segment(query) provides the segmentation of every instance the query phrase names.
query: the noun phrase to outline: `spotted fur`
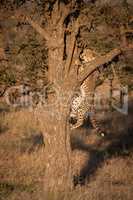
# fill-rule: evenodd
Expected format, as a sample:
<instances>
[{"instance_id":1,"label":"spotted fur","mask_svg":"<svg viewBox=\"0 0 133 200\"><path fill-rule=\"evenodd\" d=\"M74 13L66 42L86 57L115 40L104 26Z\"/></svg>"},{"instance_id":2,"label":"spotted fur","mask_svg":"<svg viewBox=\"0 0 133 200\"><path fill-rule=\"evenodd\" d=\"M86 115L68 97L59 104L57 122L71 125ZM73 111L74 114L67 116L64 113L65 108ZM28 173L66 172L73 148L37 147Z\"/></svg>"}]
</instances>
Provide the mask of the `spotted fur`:
<instances>
[{"instance_id":1,"label":"spotted fur","mask_svg":"<svg viewBox=\"0 0 133 200\"><path fill-rule=\"evenodd\" d=\"M77 128L83 125L84 123L84 121L88 120L88 124L90 120L90 122L93 127L99 135L104 136L105 134L100 125L100 123L98 123L95 117L95 107L93 106L94 100L94 93L93 94L91 90L90 92L90 84L92 84L93 92L94 92L95 88L95 82L93 81L89 78L87 78L83 83L80 88L80 91L76 94L72 100L70 116L70 121L71 127L72 129ZM82 58L83 63L91 61L95 59L96 55L96 54L89 49L85 50L80 56L81 60ZM79 73L85 69L79 68L80 72ZM87 59L88 56L88 61Z\"/></svg>"}]
</instances>

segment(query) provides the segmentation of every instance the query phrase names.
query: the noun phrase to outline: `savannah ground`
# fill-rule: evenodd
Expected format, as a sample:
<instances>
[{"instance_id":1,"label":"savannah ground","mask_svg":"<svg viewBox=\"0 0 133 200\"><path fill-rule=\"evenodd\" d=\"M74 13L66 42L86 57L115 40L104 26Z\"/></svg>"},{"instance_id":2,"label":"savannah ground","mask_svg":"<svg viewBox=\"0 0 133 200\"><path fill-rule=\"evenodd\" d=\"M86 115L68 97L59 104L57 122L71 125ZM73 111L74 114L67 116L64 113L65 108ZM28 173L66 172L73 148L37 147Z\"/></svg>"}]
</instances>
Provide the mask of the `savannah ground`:
<instances>
[{"instance_id":1,"label":"savannah ground","mask_svg":"<svg viewBox=\"0 0 133 200\"><path fill-rule=\"evenodd\" d=\"M0 181L0 200L19 200L27 199L44 200L44 189L45 159L44 155L45 147L45 140L43 136L45 128L42 121L47 119L43 117L40 121L34 113L25 109L17 110L11 109L1 102L0 107ZM106 139L99 145L96 144L100 139L91 137L91 129L81 128L72 133L72 145L75 153L78 148L82 152L77 154L77 161L79 166L80 153L82 159L83 157L84 151L78 141L82 138L84 145L93 145L97 151L95 155L88 151L88 166L89 178L87 184L84 186L78 186L64 198L75 200L73 199L98 200L102 199L109 200L132 200L133 192L133 138L132 133L133 129L132 120L133 114L132 105L130 105L129 116L123 116L116 112L107 117L103 118L103 123L108 123L107 127L112 130L112 137L107 143ZM58 199L63 199L63 194L59 194ZM54 199L54 196L50 195L49 199ZM72 165L75 165L76 160L74 160Z\"/></svg>"}]
</instances>

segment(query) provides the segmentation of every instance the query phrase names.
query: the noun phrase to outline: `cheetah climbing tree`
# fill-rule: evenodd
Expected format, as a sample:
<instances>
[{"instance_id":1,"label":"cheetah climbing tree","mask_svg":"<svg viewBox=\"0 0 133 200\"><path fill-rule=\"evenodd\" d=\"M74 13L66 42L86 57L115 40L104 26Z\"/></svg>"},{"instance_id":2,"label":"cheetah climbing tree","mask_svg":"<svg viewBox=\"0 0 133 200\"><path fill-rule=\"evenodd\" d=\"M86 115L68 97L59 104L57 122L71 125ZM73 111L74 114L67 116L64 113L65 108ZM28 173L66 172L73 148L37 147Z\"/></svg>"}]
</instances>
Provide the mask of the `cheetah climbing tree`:
<instances>
[{"instance_id":1,"label":"cheetah climbing tree","mask_svg":"<svg viewBox=\"0 0 133 200\"><path fill-rule=\"evenodd\" d=\"M44 188L46 192L51 191L57 192L58 191L65 191L72 187L71 165L71 154L69 129L69 125L67 122L67 117L69 114L70 106L70 102L73 95L76 90L82 85L84 81L88 78L90 79L90 92L93 88L93 83L95 71L101 66L105 64L107 65L117 56L126 50L133 47L133 45L125 44L125 35L126 30L122 32L122 37L124 41L124 46L116 48L111 51L103 56L97 57L92 61L85 64L82 73L78 74L78 69L80 65L79 60L79 56L80 50L77 45L77 38L80 33L80 28L85 25L85 20L83 20L82 15L79 10L76 6L76 1L66 4L56 0L50 14L47 19L47 24L45 28L42 28L39 22L32 20L31 16L26 15L20 11L15 14L15 17L21 17L29 23L37 32L39 34L44 38L47 44L48 50L48 75L49 81L55 90L57 94L48 98L53 98L54 100L50 107L50 115L47 115L47 121L45 135L46 149L45 147L46 159L46 168L45 173ZM92 20L90 16L90 29L92 24ZM88 22L87 27L89 28Z\"/></svg>"}]
</instances>

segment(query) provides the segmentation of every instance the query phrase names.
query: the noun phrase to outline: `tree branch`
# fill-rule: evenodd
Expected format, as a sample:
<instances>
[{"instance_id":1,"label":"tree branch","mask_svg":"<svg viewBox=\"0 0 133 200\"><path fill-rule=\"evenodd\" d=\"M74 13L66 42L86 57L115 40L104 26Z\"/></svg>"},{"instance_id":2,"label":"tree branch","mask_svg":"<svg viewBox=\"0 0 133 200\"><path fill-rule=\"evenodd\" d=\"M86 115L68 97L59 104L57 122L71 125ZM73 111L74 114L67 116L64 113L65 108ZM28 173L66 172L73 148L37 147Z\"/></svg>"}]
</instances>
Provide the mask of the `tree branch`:
<instances>
[{"instance_id":1,"label":"tree branch","mask_svg":"<svg viewBox=\"0 0 133 200\"><path fill-rule=\"evenodd\" d=\"M28 17L26 17L27 22L41 35L44 39L49 40L50 37L46 30L43 29L43 27L42 29L40 25L32 20Z\"/></svg>"},{"instance_id":2,"label":"tree branch","mask_svg":"<svg viewBox=\"0 0 133 200\"><path fill-rule=\"evenodd\" d=\"M115 49L113 50L107 54L103 56L101 56L90 62L87 64L86 62L85 67L86 69L85 70L79 77L78 85L79 83L80 85L84 82L87 77L91 75L94 71L96 71L99 66L106 64L110 62L117 56L122 53L121 49Z\"/></svg>"},{"instance_id":3,"label":"tree branch","mask_svg":"<svg viewBox=\"0 0 133 200\"><path fill-rule=\"evenodd\" d=\"M80 85L85 81L87 77L91 75L92 73L96 71L98 67L104 65L104 64L108 64L110 62L117 56L126 51L130 49L133 49L133 44L131 44L129 45L123 49L119 48L117 48L115 49L103 56L101 56L98 58L97 58L94 60L88 63L87 63L84 65L86 69L85 70L78 78L78 85Z\"/></svg>"},{"instance_id":4,"label":"tree branch","mask_svg":"<svg viewBox=\"0 0 133 200\"><path fill-rule=\"evenodd\" d=\"M49 40L50 37L46 30L43 29L38 23L34 21L29 17L25 15L19 11L17 11L13 17L18 19L22 19L23 21L27 21L32 27L35 31L36 29L36 32L40 34L44 39Z\"/></svg>"},{"instance_id":5,"label":"tree branch","mask_svg":"<svg viewBox=\"0 0 133 200\"><path fill-rule=\"evenodd\" d=\"M52 26L56 26L60 24L61 25L63 25L63 23L65 19L72 11L71 9L72 5L71 4L73 3L70 3L66 5L62 2L61 2L58 0L56 0L55 4L54 5L51 17L52 22L51 24Z\"/></svg>"},{"instance_id":6,"label":"tree branch","mask_svg":"<svg viewBox=\"0 0 133 200\"><path fill-rule=\"evenodd\" d=\"M78 18L74 23L71 29L70 28L71 36L70 34L70 39L71 40L67 41L67 47L68 45L67 50L68 50L67 53L67 58L65 66L65 75L67 76L70 71L71 70L71 71L75 71L76 67L73 65L72 65L74 53L75 53L76 42L77 40L77 36L79 32L80 28L81 27L86 24L86 22L84 19L82 23L82 17L78 17ZM91 28L93 19L91 18L89 26L89 28ZM75 69L70 69L72 68L70 67L75 67Z\"/></svg>"},{"instance_id":7,"label":"tree branch","mask_svg":"<svg viewBox=\"0 0 133 200\"><path fill-rule=\"evenodd\" d=\"M56 0L56 1L53 7L51 18L51 25L52 27L57 25L59 20L60 20L60 15L59 4L59 0Z\"/></svg>"},{"instance_id":8,"label":"tree branch","mask_svg":"<svg viewBox=\"0 0 133 200\"><path fill-rule=\"evenodd\" d=\"M75 34L73 34L69 37L72 37L70 38L69 49L68 47L69 51L68 49L69 52L67 54L67 59L65 65L65 75L67 76L70 70L70 69L72 62L75 49L76 45L76 39Z\"/></svg>"},{"instance_id":9,"label":"tree branch","mask_svg":"<svg viewBox=\"0 0 133 200\"><path fill-rule=\"evenodd\" d=\"M70 70L73 59L73 57L75 50L77 38L77 36L79 32L80 24L79 25L79 20L77 19L74 24L72 28L70 38L68 42L67 40L67 47L68 45L67 50L67 58L65 66L65 72L66 76L67 76Z\"/></svg>"},{"instance_id":10,"label":"tree branch","mask_svg":"<svg viewBox=\"0 0 133 200\"><path fill-rule=\"evenodd\" d=\"M67 16L73 12L74 12L74 9L73 9L75 2L73 1L72 0L69 4L64 6L65 5L61 2L59 7L60 11L60 17L61 15L60 22L62 24L63 24L65 19L66 19Z\"/></svg>"}]
</instances>

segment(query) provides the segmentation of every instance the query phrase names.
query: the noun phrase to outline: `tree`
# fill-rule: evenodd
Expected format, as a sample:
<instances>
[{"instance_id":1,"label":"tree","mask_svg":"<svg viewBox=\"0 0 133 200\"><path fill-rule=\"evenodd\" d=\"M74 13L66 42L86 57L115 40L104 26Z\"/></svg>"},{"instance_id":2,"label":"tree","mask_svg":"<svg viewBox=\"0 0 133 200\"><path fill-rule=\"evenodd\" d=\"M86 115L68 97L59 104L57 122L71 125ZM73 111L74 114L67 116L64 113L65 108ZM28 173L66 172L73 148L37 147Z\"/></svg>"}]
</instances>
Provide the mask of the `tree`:
<instances>
[{"instance_id":1,"label":"tree","mask_svg":"<svg viewBox=\"0 0 133 200\"><path fill-rule=\"evenodd\" d=\"M125 50L133 47L132 45L125 44L125 31L122 31L122 40L124 46L114 49L105 55L98 57L91 62L87 63L84 67L84 71L80 74L78 73L79 63L79 55L80 51L77 45L77 38L80 32L80 28L84 25L84 20L82 20L82 16L79 9L75 5L75 1L66 4L57 0L54 4L50 14L48 18L47 27L46 29L42 28L38 23L34 21L29 17L24 15L20 12L17 12L15 16L19 18L23 16L26 21L45 39L47 44L48 50L48 78L53 87L57 92L55 96L51 96L51 95L47 98L52 98L55 103L50 105L50 115L47 115L46 132L44 133L45 141L46 166L44 186L46 192L53 191L56 193L58 191L65 191L72 186L72 172L70 139L68 119L70 108L70 103L74 93L88 77L90 81L90 91L94 90L92 86L94 80L95 72L99 67L105 64L107 65L117 56L121 54ZM90 17L90 28L91 30L92 20Z\"/></svg>"}]
</instances>

